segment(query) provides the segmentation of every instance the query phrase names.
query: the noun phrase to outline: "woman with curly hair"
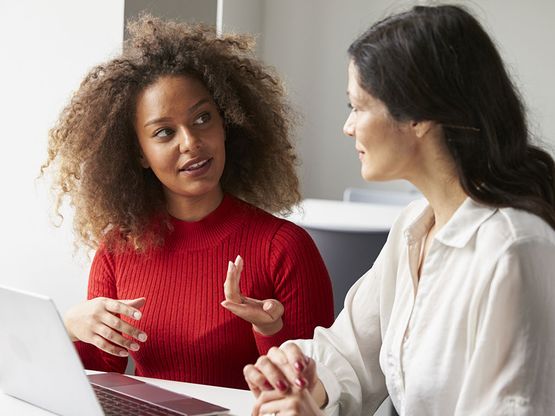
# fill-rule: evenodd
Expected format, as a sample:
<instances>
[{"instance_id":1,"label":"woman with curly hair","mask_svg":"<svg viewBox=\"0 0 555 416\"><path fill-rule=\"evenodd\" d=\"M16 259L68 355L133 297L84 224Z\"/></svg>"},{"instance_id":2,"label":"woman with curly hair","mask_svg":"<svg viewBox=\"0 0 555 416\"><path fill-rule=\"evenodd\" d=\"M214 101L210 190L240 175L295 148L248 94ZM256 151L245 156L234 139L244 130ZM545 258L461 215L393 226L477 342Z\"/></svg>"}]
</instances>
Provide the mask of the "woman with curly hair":
<instances>
[{"instance_id":1,"label":"woman with curly hair","mask_svg":"<svg viewBox=\"0 0 555 416\"><path fill-rule=\"evenodd\" d=\"M330 325L333 318L331 284L324 264L309 234L293 224L266 212L286 211L300 199L294 167L296 160L289 137L291 115L277 77L251 57L251 38L234 35L216 36L212 30L144 16L128 26L130 35L120 56L90 70L51 132L45 169L55 169L58 201L68 196L75 208L74 226L81 242L97 250L91 267L87 301L70 309L63 319L87 369L124 372L129 353L135 361L136 375L232 387L246 387L242 374L243 366L271 347L291 338L310 337L316 325Z\"/></svg>"}]
</instances>

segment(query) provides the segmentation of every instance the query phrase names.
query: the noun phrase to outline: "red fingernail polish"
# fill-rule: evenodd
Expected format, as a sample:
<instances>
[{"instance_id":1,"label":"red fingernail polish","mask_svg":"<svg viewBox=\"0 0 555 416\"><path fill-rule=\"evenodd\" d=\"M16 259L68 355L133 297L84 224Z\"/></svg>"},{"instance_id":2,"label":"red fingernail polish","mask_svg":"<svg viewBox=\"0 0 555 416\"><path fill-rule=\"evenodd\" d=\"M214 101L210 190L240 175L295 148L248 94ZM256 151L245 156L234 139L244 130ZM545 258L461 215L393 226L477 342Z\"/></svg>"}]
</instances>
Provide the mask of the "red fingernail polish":
<instances>
[{"instance_id":1,"label":"red fingernail polish","mask_svg":"<svg viewBox=\"0 0 555 416\"><path fill-rule=\"evenodd\" d=\"M284 381L280 380L277 383L277 385L278 389L282 391L286 391L288 388L288 386Z\"/></svg>"},{"instance_id":2,"label":"red fingernail polish","mask_svg":"<svg viewBox=\"0 0 555 416\"><path fill-rule=\"evenodd\" d=\"M304 369L305 368L302 362L298 361L294 363L294 365L296 369L298 372L302 372Z\"/></svg>"},{"instance_id":3,"label":"red fingernail polish","mask_svg":"<svg viewBox=\"0 0 555 416\"><path fill-rule=\"evenodd\" d=\"M295 384L301 388L303 388L305 387L307 383L306 380L300 378L296 378L295 380Z\"/></svg>"},{"instance_id":4,"label":"red fingernail polish","mask_svg":"<svg viewBox=\"0 0 555 416\"><path fill-rule=\"evenodd\" d=\"M273 386L267 381L265 381L264 386L267 390L273 390Z\"/></svg>"}]
</instances>

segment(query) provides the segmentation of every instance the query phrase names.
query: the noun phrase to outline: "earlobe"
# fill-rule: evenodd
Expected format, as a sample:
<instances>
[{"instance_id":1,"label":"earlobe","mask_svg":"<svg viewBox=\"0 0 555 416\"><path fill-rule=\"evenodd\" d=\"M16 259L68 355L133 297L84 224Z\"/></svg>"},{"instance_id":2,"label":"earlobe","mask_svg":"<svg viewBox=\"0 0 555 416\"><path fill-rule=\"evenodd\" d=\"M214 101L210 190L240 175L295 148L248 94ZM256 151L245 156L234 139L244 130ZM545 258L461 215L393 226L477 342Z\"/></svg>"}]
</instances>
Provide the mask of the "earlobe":
<instances>
[{"instance_id":1,"label":"earlobe","mask_svg":"<svg viewBox=\"0 0 555 416\"><path fill-rule=\"evenodd\" d=\"M421 138L427 135L428 133L432 128L434 124L432 121L428 121L426 120L424 121L413 121L411 122L411 126L415 134L418 138Z\"/></svg>"},{"instance_id":2,"label":"earlobe","mask_svg":"<svg viewBox=\"0 0 555 416\"><path fill-rule=\"evenodd\" d=\"M144 156L144 155L141 154L140 158L139 156L139 161L141 165L144 169L146 169L150 168L150 166L148 162Z\"/></svg>"}]
</instances>

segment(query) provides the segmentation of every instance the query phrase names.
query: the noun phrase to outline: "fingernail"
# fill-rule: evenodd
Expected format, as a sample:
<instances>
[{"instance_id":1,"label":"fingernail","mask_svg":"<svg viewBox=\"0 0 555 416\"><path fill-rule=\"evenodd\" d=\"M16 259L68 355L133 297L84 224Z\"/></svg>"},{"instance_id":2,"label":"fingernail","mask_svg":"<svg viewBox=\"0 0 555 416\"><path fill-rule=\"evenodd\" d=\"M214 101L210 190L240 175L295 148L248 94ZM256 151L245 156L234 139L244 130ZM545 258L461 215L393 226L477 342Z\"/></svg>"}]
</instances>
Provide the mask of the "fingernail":
<instances>
[{"instance_id":1,"label":"fingernail","mask_svg":"<svg viewBox=\"0 0 555 416\"><path fill-rule=\"evenodd\" d=\"M228 272L231 272L232 268L233 270L234 264L234 263L230 261L229 260L228 267Z\"/></svg>"},{"instance_id":2,"label":"fingernail","mask_svg":"<svg viewBox=\"0 0 555 416\"><path fill-rule=\"evenodd\" d=\"M136 351L140 348L138 344L134 343L133 342L130 346L130 349L134 351Z\"/></svg>"},{"instance_id":3,"label":"fingernail","mask_svg":"<svg viewBox=\"0 0 555 416\"><path fill-rule=\"evenodd\" d=\"M273 390L273 386L267 381L265 381L264 386L265 389L268 390Z\"/></svg>"},{"instance_id":4,"label":"fingernail","mask_svg":"<svg viewBox=\"0 0 555 416\"><path fill-rule=\"evenodd\" d=\"M268 303L264 303L263 308L263 310L268 311L271 309L272 309L273 305L271 302L266 302Z\"/></svg>"},{"instance_id":5,"label":"fingernail","mask_svg":"<svg viewBox=\"0 0 555 416\"><path fill-rule=\"evenodd\" d=\"M122 351L119 352L119 355L123 357L127 357L129 355L127 351L122 350Z\"/></svg>"},{"instance_id":6,"label":"fingernail","mask_svg":"<svg viewBox=\"0 0 555 416\"><path fill-rule=\"evenodd\" d=\"M300 378L296 378L295 380L295 384L301 388L303 388L305 387L307 383L306 380Z\"/></svg>"},{"instance_id":7,"label":"fingernail","mask_svg":"<svg viewBox=\"0 0 555 416\"><path fill-rule=\"evenodd\" d=\"M298 372L302 372L303 371L305 367L303 363L300 361L296 361L294 365L294 366Z\"/></svg>"},{"instance_id":8,"label":"fingernail","mask_svg":"<svg viewBox=\"0 0 555 416\"><path fill-rule=\"evenodd\" d=\"M280 380L276 383L278 388L278 389L282 391L286 391L288 388L288 386L284 381Z\"/></svg>"},{"instance_id":9,"label":"fingernail","mask_svg":"<svg viewBox=\"0 0 555 416\"><path fill-rule=\"evenodd\" d=\"M238 255L235 260L235 264L238 264L240 262L241 258L241 257L242 256Z\"/></svg>"},{"instance_id":10,"label":"fingernail","mask_svg":"<svg viewBox=\"0 0 555 416\"><path fill-rule=\"evenodd\" d=\"M140 333L138 336L139 341L144 342L146 341L147 337L148 336L144 333Z\"/></svg>"},{"instance_id":11,"label":"fingernail","mask_svg":"<svg viewBox=\"0 0 555 416\"><path fill-rule=\"evenodd\" d=\"M137 320L141 318L141 316L142 316L140 312L136 311L133 314L134 319L136 319Z\"/></svg>"}]
</instances>

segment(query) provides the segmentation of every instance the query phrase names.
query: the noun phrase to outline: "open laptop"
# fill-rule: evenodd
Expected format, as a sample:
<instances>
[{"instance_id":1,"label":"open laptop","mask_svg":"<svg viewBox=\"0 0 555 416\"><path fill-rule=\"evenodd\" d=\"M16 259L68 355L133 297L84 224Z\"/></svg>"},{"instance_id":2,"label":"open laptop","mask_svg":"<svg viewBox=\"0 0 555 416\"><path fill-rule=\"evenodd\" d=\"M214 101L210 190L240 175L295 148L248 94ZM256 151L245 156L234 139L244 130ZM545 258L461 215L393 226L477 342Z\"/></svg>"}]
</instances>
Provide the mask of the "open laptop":
<instances>
[{"instance_id":1,"label":"open laptop","mask_svg":"<svg viewBox=\"0 0 555 416\"><path fill-rule=\"evenodd\" d=\"M229 413L228 409L187 396L180 394L116 373L103 373L86 376L80 359L68 335L53 301L48 297L5 287L0 285L0 389L7 394L62 416L139 415L220 415Z\"/></svg>"}]
</instances>

